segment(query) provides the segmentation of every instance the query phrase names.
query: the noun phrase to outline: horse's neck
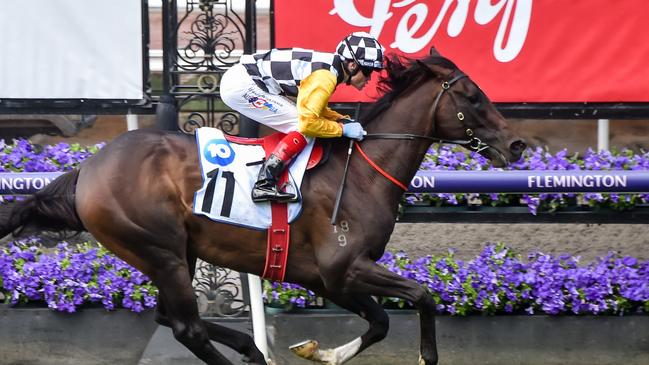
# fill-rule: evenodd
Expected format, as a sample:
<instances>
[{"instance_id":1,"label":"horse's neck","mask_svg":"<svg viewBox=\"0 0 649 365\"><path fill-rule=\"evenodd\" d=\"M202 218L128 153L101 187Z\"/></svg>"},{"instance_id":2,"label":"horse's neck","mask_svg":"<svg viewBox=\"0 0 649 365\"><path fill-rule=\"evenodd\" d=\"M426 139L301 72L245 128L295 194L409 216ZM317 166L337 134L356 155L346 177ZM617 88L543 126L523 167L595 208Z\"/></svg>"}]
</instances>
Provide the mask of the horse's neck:
<instances>
[{"instance_id":1,"label":"horse's neck","mask_svg":"<svg viewBox=\"0 0 649 365\"><path fill-rule=\"evenodd\" d=\"M363 143L363 148L367 155L380 167L401 182L407 186L419 167L427 149L430 144L430 140L422 139L407 140L401 139L374 139ZM419 98L415 95L396 100L390 108L376 118L367 126L368 134L377 133L409 134L426 135L430 126L426 124L427 116L429 109L425 102L420 100L413 103L413 100L429 98ZM398 187L395 194L400 198L403 192ZM389 189L393 190L396 185L388 182ZM368 173L376 173L375 170Z\"/></svg>"}]
</instances>

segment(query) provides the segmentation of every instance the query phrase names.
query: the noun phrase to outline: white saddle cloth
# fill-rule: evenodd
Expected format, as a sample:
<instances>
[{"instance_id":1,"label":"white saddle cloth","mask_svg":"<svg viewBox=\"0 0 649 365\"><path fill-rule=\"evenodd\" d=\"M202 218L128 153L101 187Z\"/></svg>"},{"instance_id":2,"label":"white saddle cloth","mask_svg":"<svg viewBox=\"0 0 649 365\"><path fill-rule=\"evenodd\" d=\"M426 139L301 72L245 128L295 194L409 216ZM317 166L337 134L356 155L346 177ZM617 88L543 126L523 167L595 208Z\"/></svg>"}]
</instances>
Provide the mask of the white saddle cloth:
<instances>
[{"instance_id":1,"label":"white saddle cloth","mask_svg":"<svg viewBox=\"0 0 649 365\"><path fill-rule=\"evenodd\" d=\"M203 183L201 188L194 194L193 212L215 221L232 224L254 229L264 230L269 228L271 224L271 206L269 202L255 203L251 200L251 190L257 178L265 153L262 146L233 143L226 140L222 132L215 128L202 127L196 131L197 146ZM314 138L294 160L289 167L289 184L299 190L314 143ZM289 223L295 220L301 212L302 206L301 201L288 204Z\"/></svg>"}]
</instances>

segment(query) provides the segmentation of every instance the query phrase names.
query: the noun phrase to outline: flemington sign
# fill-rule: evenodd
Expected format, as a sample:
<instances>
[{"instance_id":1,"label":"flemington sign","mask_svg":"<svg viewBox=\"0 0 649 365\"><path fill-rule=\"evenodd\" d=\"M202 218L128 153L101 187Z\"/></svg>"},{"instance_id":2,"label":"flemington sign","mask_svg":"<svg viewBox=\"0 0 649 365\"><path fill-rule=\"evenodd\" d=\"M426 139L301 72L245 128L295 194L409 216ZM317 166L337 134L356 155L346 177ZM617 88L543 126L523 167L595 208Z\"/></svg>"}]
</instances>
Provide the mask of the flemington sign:
<instances>
[{"instance_id":1,"label":"flemington sign","mask_svg":"<svg viewBox=\"0 0 649 365\"><path fill-rule=\"evenodd\" d=\"M62 172L4 172L0 174L0 195L19 195L32 194L43 188L59 176L63 174Z\"/></svg>"},{"instance_id":2,"label":"flemington sign","mask_svg":"<svg viewBox=\"0 0 649 365\"><path fill-rule=\"evenodd\" d=\"M576 170L556 171L419 171L410 184L408 192L417 193L586 193L590 192L595 193L615 192L620 193L642 193L649 192L649 171L641 170L593 171Z\"/></svg>"},{"instance_id":3,"label":"flemington sign","mask_svg":"<svg viewBox=\"0 0 649 365\"><path fill-rule=\"evenodd\" d=\"M569 170L567 171L419 171L411 181L408 192L415 193L572 193L595 192L640 193L649 192L649 171L620 170L616 171L597 171ZM19 195L32 194L41 189L63 173L59 172L28 173L0 173L0 195Z\"/></svg>"},{"instance_id":4,"label":"flemington sign","mask_svg":"<svg viewBox=\"0 0 649 365\"><path fill-rule=\"evenodd\" d=\"M649 32L649 24L646 20L646 0L627 0L621 1L599 0L376 0L359 1L339 0L319 1L284 0L275 2L275 47L297 46L332 52L341 38L353 31L367 31L378 39L388 51L411 57L425 56L433 45L472 77L494 102L537 102L541 103L648 102L647 84L649 69L646 64L649 47L646 37ZM348 87L339 87L332 101L370 101L375 96L372 91L358 92ZM371 84L366 90L374 89Z\"/></svg>"}]
</instances>

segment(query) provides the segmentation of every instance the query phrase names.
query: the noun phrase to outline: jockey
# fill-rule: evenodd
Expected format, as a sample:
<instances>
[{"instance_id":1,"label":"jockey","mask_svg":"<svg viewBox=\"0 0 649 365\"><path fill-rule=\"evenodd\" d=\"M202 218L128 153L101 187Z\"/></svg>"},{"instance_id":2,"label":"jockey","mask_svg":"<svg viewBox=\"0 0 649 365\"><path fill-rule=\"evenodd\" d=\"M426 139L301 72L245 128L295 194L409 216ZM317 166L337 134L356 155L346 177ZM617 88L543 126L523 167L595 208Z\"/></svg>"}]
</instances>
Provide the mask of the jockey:
<instances>
[{"instance_id":1,"label":"jockey","mask_svg":"<svg viewBox=\"0 0 649 365\"><path fill-rule=\"evenodd\" d=\"M220 85L221 99L232 109L262 124L286 134L263 164L251 194L253 201L290 201L296 198L295 194L284 192L277 188L277 179L288 164L307 144L308 140L318 137L323 138L345 137L361 140L366 133L361 124L328 108L328 100L339 84L344 83L361 90L369 80L373 71L383 69L384 49L374 37L364 32L355 32L344 38L338 45L335 53L328 53L298 48L282 49L273 49L268 52L242 56L239 63L231 68L223 75Z\"/></svg>"}]
</instances>

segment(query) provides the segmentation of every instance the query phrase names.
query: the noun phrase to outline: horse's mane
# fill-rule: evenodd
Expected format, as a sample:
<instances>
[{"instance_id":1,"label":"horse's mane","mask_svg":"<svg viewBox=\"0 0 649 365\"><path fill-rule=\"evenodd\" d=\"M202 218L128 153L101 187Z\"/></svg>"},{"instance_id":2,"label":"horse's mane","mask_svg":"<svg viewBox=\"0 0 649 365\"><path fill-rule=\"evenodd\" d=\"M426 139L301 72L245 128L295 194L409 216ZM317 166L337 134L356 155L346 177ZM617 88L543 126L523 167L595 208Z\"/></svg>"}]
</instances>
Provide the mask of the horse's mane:
<instances>
[{"instance_id":1,"label":"horse's mane","mask_svg":"<svg viewBox=\"0 0 649 365\"><path fill-rule=\"evenodd\" d=\"M386 58L386 64L384 76L379 79L377 89L382 95L370 108L362 119L369 122L374 119L388 108L393 101L408 90L435 76L434 72L426 66L438 66L455 71L457 67L451 60L434 54L422 59L414 59L392 54Z\"/></svg>"}]
</instances>

